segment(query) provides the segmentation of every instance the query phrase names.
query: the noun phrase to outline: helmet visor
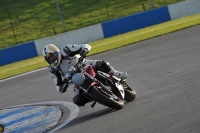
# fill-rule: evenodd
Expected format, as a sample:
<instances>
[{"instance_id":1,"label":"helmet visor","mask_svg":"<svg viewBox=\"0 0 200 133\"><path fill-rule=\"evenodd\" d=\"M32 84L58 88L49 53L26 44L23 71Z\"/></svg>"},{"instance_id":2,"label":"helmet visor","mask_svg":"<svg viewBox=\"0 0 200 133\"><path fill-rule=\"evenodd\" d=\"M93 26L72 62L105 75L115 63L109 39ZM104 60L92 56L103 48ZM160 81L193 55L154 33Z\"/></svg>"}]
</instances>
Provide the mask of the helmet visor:
<instances>
[{"instance_id":1,"label":"helmet visor","mask_svg":"<svg viewBox=\"0 0 200 133\"><path fill-rule=\"evenodd\" d=\"M52 64L56 62L57 60L57 56L53 53L49 53L45 56L45 60L50 64Z\"/></svg>"}]
</instances>

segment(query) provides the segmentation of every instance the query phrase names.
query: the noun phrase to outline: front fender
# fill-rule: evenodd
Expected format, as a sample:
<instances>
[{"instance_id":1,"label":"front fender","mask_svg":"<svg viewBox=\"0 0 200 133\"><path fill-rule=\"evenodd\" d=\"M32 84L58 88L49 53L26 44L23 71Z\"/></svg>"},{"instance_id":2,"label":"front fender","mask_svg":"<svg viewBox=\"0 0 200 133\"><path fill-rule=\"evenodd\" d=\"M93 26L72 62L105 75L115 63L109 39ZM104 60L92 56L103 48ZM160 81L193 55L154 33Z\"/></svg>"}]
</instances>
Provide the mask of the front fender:
<instances>
[{"instance_id":1,"label":"front fender","mask_svg":"<svg viewBox=\"0 0 200 133\"><path fill-rule=\"evenodd\" d=\"M89 91L91 87L97 84L101 84L101 82L97 80L93 82L87 87L87 93Z\"/></svg>"}]
</instances>

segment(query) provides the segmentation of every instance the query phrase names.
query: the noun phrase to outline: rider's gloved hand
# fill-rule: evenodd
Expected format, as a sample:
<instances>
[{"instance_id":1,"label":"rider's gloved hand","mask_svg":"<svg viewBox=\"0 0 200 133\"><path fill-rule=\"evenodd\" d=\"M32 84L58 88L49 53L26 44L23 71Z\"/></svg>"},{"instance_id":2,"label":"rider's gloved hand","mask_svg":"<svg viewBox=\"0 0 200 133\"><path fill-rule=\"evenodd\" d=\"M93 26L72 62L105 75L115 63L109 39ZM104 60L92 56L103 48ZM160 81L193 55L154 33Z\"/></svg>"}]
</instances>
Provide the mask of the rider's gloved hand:
<instances>
[{"instance_id":1,"label":"rider's gloved hand","mask_svg":"<svg viewBox=\"0 0 200 133\"><path fill-rule=\"evenodd\" d=\"M56 86L56 89L61 93L67 92L66 91L68 87L68 85L67 84L63 84L63 85Z\"/></svg>"},{"instance_id":2,"label":"rider's gloved hand","mask_svg":"<svg viewBox=\"0 0 200 133\"><path fill-rule=\"evenodd\" d=\"M84 48L80 53L80 55L84 58L85 58L89 51L87 48Z\"/></svg>"}]
</instances>

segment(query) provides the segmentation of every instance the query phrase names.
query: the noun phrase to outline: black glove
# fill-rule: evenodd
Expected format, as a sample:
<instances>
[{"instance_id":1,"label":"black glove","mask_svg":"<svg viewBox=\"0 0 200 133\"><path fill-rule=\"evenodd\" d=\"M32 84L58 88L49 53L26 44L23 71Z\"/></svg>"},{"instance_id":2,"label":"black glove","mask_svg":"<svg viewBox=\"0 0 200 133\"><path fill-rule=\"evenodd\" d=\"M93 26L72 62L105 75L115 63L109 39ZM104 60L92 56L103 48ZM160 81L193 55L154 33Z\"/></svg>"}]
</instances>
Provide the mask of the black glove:
<instances>
[{"instance_id":1,"label":"black glove","mask_svg":"<svg viewBox=\"0 0 200 133\"><path fill-rule=\"evenodd\" d=\"M84 48L80 53L80 54L84 59L89 51L87 48Z\"/></svg>"},{"instance_id":2,"label":"black glove","mask_svg":"<svg viewBox=\"0 0 200 133\"><path fill-rule=\"evenodd\" d=\"M60 86L59 91L61 93L67 92L66 91L68 87L68 84L64 83L66 84L62 84L64 85Z\"/></svg>"}]
</instances>

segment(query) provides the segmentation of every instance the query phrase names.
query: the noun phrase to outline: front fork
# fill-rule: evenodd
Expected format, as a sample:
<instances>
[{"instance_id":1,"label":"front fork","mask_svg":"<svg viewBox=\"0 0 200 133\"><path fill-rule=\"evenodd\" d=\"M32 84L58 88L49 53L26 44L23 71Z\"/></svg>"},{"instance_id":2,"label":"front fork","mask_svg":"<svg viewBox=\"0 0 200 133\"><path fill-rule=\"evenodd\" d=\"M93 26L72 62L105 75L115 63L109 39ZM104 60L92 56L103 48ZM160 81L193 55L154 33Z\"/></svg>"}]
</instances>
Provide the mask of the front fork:
<instances>
[{"instance_id":1,"label":"front fork","mask_svg":"<svg viewBox=\"0 0 200 133\"><path fill-rule=\"evenodd\" d=\"M87 75L90 80L91 78L91 81L88 81L92 83L88 83L90 84L86 87L78 86L75 86L79 89L84 91L85 92L84 96L89 99L94 101L93 102L91 105L91 106L93 109L96 104L96 100L88 94L88 92L91 88L93 86L97 84L101 85L102 83L88 74L86 72L86 76Z\"/></svg>"}]
</instances>

